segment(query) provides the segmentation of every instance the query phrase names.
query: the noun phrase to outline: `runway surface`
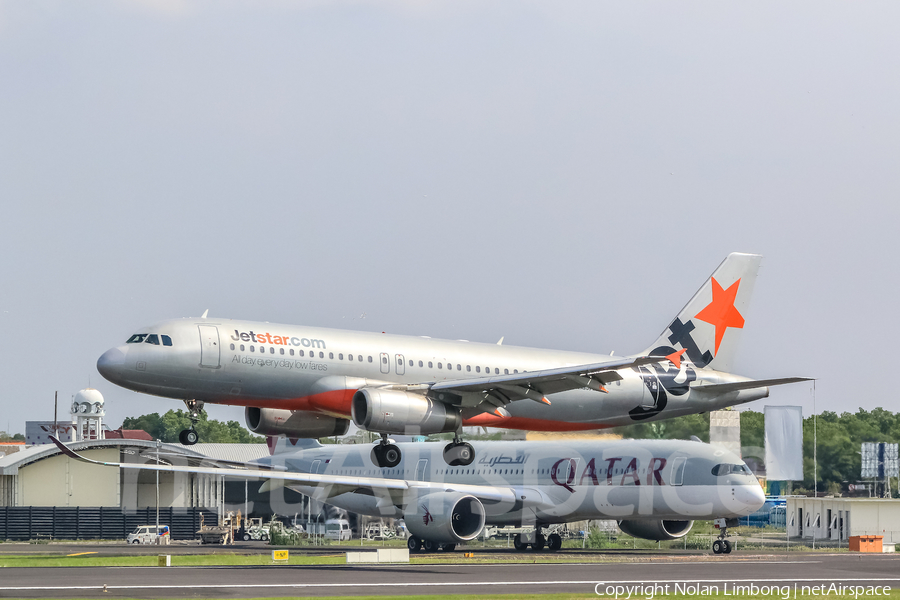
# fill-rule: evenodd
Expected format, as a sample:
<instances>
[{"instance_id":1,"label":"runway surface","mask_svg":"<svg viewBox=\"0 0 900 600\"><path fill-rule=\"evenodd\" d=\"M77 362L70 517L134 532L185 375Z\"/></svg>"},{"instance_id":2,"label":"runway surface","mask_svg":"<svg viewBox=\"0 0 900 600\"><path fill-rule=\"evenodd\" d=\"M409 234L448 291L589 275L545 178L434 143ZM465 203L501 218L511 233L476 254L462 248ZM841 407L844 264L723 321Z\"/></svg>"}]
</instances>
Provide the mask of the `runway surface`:
<instances>
[{"instance_id":1,"label":"runway surface","mask_svg":"<svg viewBox=\"0 0 900 600\"><path fill-rule=\"evenodd\" d=\"M714 557L710 560L667 560L663 555L636 562L573 564L506 564L307 566L183 567L116 567L6 568L0 570L0 598L94 598L98 597L165 598L207 597L238 598L274 596L386 595L397 596L416 594L498 594L581 593L593 597L598 583L602 592L609 586L657 583L670 586L690 584L715 585L732 589L734 585L783 586L832 584L900 587L900 555L825 555L812 553L792 555Z\"/></svg>"}]
</instances>

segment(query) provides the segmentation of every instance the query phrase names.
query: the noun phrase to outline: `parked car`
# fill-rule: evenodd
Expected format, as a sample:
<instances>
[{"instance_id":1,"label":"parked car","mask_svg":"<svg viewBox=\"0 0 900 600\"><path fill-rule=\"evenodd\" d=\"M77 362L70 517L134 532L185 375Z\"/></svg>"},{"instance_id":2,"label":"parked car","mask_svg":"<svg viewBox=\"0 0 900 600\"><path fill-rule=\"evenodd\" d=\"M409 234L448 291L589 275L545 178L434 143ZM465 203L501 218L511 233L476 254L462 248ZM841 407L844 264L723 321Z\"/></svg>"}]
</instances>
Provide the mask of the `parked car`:
<instances>
[{"instance_id":1,"label":"parked car","mask_svg":"<svg viewBox=\"0 0 900 600\"><path fill-rule=\"evenodd\" d=\"M140 525L131 533L127 535L126 542L132 544L157 544L157 537L160 545L168 545L170 538L170 529L168 525Z\"/></svg>"}]
</instances>

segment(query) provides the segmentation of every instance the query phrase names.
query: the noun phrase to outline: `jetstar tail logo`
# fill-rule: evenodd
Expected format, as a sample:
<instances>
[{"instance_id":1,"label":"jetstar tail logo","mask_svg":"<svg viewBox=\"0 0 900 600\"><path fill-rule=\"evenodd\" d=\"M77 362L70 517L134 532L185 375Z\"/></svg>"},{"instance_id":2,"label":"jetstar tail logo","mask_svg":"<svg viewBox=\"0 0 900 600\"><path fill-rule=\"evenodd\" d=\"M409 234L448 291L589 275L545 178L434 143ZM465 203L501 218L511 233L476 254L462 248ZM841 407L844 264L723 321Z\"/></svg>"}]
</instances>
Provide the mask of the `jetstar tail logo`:
<instances>
[{"instance_id":1,"label":"jetstar tail logo","mask_svg":"<svg viewBox=\"0 0 900 600\"><path fill-rule=\"evenodd\" d=\"M714 353L718 353L720 344L727 328L743 328L745 320L734 305L740 282L739 278L725 291L713 276L711 279L712 285L713 299L711 303L694 316L698 319L711 324L715 327L715 346Z\"/></svg>"}]
</instances>

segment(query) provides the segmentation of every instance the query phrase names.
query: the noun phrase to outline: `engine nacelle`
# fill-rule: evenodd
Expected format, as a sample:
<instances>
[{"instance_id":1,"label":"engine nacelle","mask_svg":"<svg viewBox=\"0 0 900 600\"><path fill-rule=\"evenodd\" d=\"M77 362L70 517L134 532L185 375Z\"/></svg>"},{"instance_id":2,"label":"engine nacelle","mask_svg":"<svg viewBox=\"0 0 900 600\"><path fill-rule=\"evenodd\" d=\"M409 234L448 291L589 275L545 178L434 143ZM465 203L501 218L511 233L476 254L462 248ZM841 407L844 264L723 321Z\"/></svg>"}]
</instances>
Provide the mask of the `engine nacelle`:
<instances>
[{"instance_id":1,"label":"engine nacelle","mask_svg":"<svg viewBox=\"0 0 900 600\"><path fill-rule=\"evenodd\" d=\"M273 436L284 435L291 438L315 438L344 435L349 431L349 420L337 418L310 411L296 411L251 407L246 407L245 412L245 418L248 429L252 432L260 435Z\"/></svg>"},{"instance_id":2,"label":"engine nacelle","mask_svg":"<svg viewBox=\"0 0 900 600\"><path fill-rule=\"evenodd\" d=\"M618 522L619 528L625 533L634 537L656 541L674 540L683 537L692 529L693 520L624 520Z\"/></svg>"},{"instance_id":3,"label":"engine nacelle","mask_svg":"<svg viewBox=\"0 0 900 600\"><path fill-rule=\"evenodd\" d=\"M474 496L457 492L437 492L420 497L415 504L408 506L404 516L405 525L411 534L421 539L441 543L459 543L475 539L483 529L485 522L485 510L483 504Z\"/></svg>"},{"instance_id":4,"label":"engine nacelle","mask_svg":"<svg viewBox=\"0 0 900 600\"><path fill-rule=\"evenodd\" d=\"M461 426L462 420L458 409L427 398L423 395L388 389L370 388L362 388L355 393L352 399L351 412L355 424L364 430L390 434L425 435L455 431Z\"/></svg>"}]
</instances>

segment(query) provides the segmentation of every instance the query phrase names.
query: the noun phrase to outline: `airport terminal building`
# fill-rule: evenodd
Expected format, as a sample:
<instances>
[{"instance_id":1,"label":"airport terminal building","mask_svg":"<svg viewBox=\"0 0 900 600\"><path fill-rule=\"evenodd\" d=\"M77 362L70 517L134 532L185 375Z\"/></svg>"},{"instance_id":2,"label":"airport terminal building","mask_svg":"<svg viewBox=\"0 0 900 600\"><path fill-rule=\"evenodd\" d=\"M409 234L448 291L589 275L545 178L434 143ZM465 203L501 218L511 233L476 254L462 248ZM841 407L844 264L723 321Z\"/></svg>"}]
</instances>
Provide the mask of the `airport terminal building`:
<instances>
[{"instance_id":1,"label":"airport terminal building","mask_svg":"<svg viewBox=\"0 0 900 600\"><path fill-rule=\"evenodd\" d=\"M151 513L155 519L157 503L157 475L156 471L126 470L83 463L65 456L52 443L27 447L0 459L0 539L31 539L35 534L61 537L59 533L36 531L35 524L45 512L52 515L44 519L54 522L52 527L75 531L79 537L119 537L121 533L115 525L111 531L94 531L83 523L90 521L122 522L126 530L134 519L144 522ZM202 513L213 519L227 510L268 512L267 500L257 492L261 483L232 480L220 475L161 472L158 481L159 505L168 518L184 521L184 527L173 526L173 537L192 538ZM155 441L132 439L96 439L69 443L71 448L89 458L99 461L154 464L157 460L166 464L192 463L197 464L210 461L244 462L268 456L266 444L198 444L190 447L177 444L159 444Z\"/></svg>"}]
</instances>

